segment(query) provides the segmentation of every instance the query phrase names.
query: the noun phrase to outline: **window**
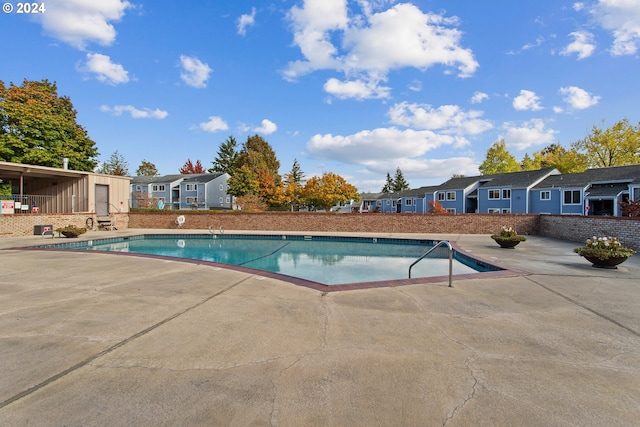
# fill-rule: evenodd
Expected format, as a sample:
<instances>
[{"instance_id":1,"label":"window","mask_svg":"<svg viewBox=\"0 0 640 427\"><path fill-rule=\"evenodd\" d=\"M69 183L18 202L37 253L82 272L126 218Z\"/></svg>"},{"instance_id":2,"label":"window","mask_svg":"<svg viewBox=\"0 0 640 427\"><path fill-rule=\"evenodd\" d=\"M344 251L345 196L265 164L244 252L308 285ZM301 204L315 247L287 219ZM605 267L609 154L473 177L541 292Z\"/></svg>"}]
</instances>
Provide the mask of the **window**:
<instances>
[{"instance_id":1,"label":"window","mask_svg":"<svg viewBox=\"0 0 640 427\"><path fill-rule=\"evenodd\" d=\"M186 184L186 191L196 191L197 189L197 184Z\"/></svg>"},{"instance_id":2,"label":"window","mask_svg":"<svg viewBox=\"0 0 640 427\"><path fill-rule=\"evenodd\" d=\"M500 213L500 209L498 208L489 208L488 211L488 213L493 214L498 214Z\"/></svg>"},{"instance_id":3,"label":"window","mask_svg":"<svg viewBox=\"0 0 640 427\"><path fill-rule=\"evenodd\" d=\"M446 211L449 213L454 214L456 213L456 209L454 208L446 208Z\"/></svg>"},{"instance_id":4,"label":"window","mask_svg":"<svg viewBox=\"0 0 640 427\"><path fill-rule=\"evenodd\" d=\"M449 191L451 192L447 192L446 197L447 200L450 201L455 201L456 199L456 192L454 191Z\"/></svg>"},{"instance_id":5,"label":"window","mask_svg":"<svg viewBox=\"0 0 640 427\"><path fill-rule=\"evenodd\" d=\"M445 193L441 192L439 192L437 196L438 201L444 201L445 199Z\"/></svg>"},{"instance_id":6,"label":"window","mask_svg":"<svg viewBox=\"0 0 640 427\"><path fill-rule=\"evenodd\" d=\"M219 186L219 190L222 191L224 191L224 184L221 183Z\"/></svg>"},{"instance_id":7,"label":"window","mask_svg":"<svg viewBox=\"0 0 640 427\"><path fill-rule=\"evenodd\" d=\"M412 199L406 199L405 201L405 205L407 206L411 206L412 204Z\"/></svg>"},{"instance_id":8,"label":"window","mask_svg":"<svg viewBox=\"0 0 640 427\"><path fill-rule=\"evenodd\" d=\"M640 200L640 188L633 188L633 200Z\"/></svg>"},{"instance_id":9,"label":"window","mask_svg":"<svg viewBox=\"0 0 640 427\"><path fill-rule=\"evenodd\" d=\"M219 196L219 204L223 204L223 196Z\"/></svg>"},{"instance_id":10,"label":"window","mask_svg":"<svg viewBox=\"0 0 640 427\"><path fill-rule=\"evenodd\" d=\"M396 200L392 200L392 206L395 207L397 202Z\"/></svg>"},{"instance_id":11,"label":"window","mask_svg":"<svg viewBox=\"0 0 640 427\"><path fill-rule=\"evenodd\" d=\"M197 197L187 197L186 199L186 203L189 204L197 204Z\"/></svg>"},{"instance_id":12,"label":"window","mask_svg":"<svg viewBox=\"0 0 640 427\"><path fill-rule=\"evenodd\" d=\"M140 192L141 191L141 187L140 185L136 185L136 191Z\"/></svg>"},{"instance_id":13,"label":"window","mask_svg":"<svg viewBox=\"0 0 640 427\"><path fill-rule=\"evenodd\" d=\"M164 192L165 190L165 185L153 185L152 188L153 192Z\"/></svg>"},{"instance_id":14,"label":"window","mask_svg":"<svg viewBox=\"0 0 640 427\"><path fill-rule=\"evenodd\" d=\"M500 197L500 190L496 189L492 190L489 190L488 193L488 199L499 199Z\"/></svg>"},{"instance_id":15,"label":"window","mask_svg":"<svg viewBox=\"0 0 640 427\"><path fill-rule=\"evenodd\" d=\"M502 199L510 199L511 197L511 189L502 189Z\"/></svg>"},{"instance_id":16,"label":"window","mask_svg":"<svg viewBox=\"0 0 640 427\"><path fill-rule=\"evenodd\" d=\"M580 204L581 202L581 198L580 191L578 190L565 190L564 193L564 204Z\"/></svg>"},{"instance_id":17,"label":"window","mask_svg":"<svg viewBox=\"0 0 640 427\"><path fill-rule=\"evenodd\" d=\"M501 213L506 214L511 213L511 209L509 208L503 208L501 212Z\"/></svg>"},{"instance_id":18,"label":"window","mask_svg":"<svg viewBox=\"0 0 640 427\"><path fill-rule=\"evenodd\" d=\"M547 190L540 192L540 200L550 200L551 198L551 192Z\"/></svg>"},{"instance_id":19,"label":"window","mask_svg":"<svg viewBox=\"0 0 640 427\"><path fill-rule=\"evenodd\" d=\"M230 202L230 196L227 196L226 199L226 203L229 204Z\"/></svg>"}]
</instances>

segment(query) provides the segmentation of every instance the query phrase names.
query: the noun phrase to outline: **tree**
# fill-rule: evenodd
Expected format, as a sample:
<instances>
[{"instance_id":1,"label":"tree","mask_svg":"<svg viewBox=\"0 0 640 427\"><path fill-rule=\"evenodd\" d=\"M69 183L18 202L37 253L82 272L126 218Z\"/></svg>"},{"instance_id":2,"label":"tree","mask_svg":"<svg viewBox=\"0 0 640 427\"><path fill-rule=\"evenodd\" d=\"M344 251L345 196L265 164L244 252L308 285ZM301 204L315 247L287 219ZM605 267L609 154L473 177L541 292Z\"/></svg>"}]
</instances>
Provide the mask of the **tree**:
<instances>
[{"instance_id":1,"label":"tree","mask_svg":"<svg viewBox=\"0 0 640 427\"><path fill-rule=\"evenodd\" d=\"M200 160L197 160L195 165L192 163L190 159L188 159L183 166L179 169L179 173L182 174L201 174L205 173L205 171L202 165Z\"/></svg>"},{"instance_id":2,"label":"tree","mask_svg":"<svg viewBox=\"0 0 640 427\"><path fill-rule=\"evenodd\" d=\"M239 197L249 195L253 195L258 196L259 190L259 184L256 176L248 166L242 166L236 170L236 172L227 180L228 188L227 193L233 196Z\"/></svg>"},{"instance_id":3,"label":"tree","mask_svg":"<svg viewBox=\"0 0 640 427\"><path fill-rule=\"evenodd\" d=\"M341 176L333 173L325 173L320 177L313 177L307 181L302 191L304 202L313 209L320 210L328 210L339 203L348 201L352 199L359 200L359 195L356 188L352 185L347 183Z\"/></svg>"},{"instance_id":4,"label":"tree","mask_svg":"<svg viewBox=\"0 0 640 427\"><path fill-rule=\"evenodd\" d=\"M392 191L394 192L398 192L406 190L408 190L410 187L408 183L405 179L399 167L398 167L395 174L393 182L393 186Z\"/></svg>"},{"instance_id":5,"label":"tree","mask_svg":"<svg viewBox=\"0 0 640 427\"><path fill-rule=\"evenodd\" d=\"M565 148L558 144L551 144L540 151L534 154L533 164L537 164L537 169L552 168L556 168L562 173L571 173L582 172L587 169L587 165L586 156L577 152L575 148L573 148L567 151Z\"/></svg>"},{"instance_id":6,"label":"tree","mask_svg":"<svg viewBox=\"0 0 640 427\"><path fill-rule=\"evenodd\" d=\"M292 210L298 210L301 204L302 190L302 182L304 174L296 158L294 162L290 171L284 178L284 195L283 193L284 203L290 205Z\"/></svg>"},{"instance_id":7,"label":"tree","mask_svg":"<svg viewBox=\"0 0 640 427\"><path fill-rule=\"evenodd\" d=\"M276 189L282 185L282 179L278 172L280 165L275 153L269 143L259 136L255 135L249 137L242 147L239 153L237 163L237 168L245 168L248 170L242 173L244 177L255 179L259 187L258 194L264 202L272 206L282 203L282 189ZM238 189L251 187L252 183L241 184L236 183Z\"/></svg>"},{"instance_id":8,"label":"tree","mask_svg":"<svg viewBox=\"0 0 640 427\"><path fill-rule=\"evenodd\" d=\"M505 141L501 139L502 140L494 142L488 151L485 159L479 168L482 175L488 175L520 171L521 167L513 155L510 154L507 150Z\"/></svg>"},{"instance_id":9,"label":"tree","mask_svg":"<svg viewBox=\"0 0 640 427\"><path fill-rule=\"evenodd\" d=\"M640 199L633 201L624 201L620 203L622 211L622 216L636 217L640 217Z\"/></svg>"},{"instance_id":10,"label":"tree","mask_svg":"<svg viewBox=\"0 0 640 427\"><path fill-rule=\"evenodd\" d=\"M128 168L129 166L123 155L121 155L117 150L111 154L109 161L103 163L101 167L96 171L99 173L118 176L128 176L129 172Z\"/></svg>"},{"instance_id":11,"label":"tree","mask_svg":"<svg viewBox=\"0 0 640 427\"><path fill-rule=\"evenodd\" d=\"M537 170L541 169L540 160L541 159L536 159L534 154L534 158L531 158L528 153L525 153L525 155L523 159L520 164L523 171Z\"/></svg>"},{"instance_id":12,"label":"tree","mask_svg":"<svg viewBox=\"0 0 640 427\"><path fill-rule=\"evenodd\" d=\"M615 123L612 127L603 130L594 125L590 134L583 139L573 143L572 147L586 156L587 164L591 167L602 167L619 166L640 163L640 124L633 126L627 118Z\"/></svg>"},{"instance_id":13,"label":"tree","mask_svg":"<svg viewBox=\"0 0 640 427\"><path fill-rule=\"evenodd\" d=\"M56 167L63 167L63 158L68 158L71 170L92 171L96 168L98 152L94 142L89 138L86 130L76 122L76 113L69 97L58 97L56 84L47 80L31 81L25 79L20 87L11 83L8 88L0 79L0 161Z\"/></svg>"},{"instance_id":14,"label":"tree","mask_svg":"<svg viewBox=\"0 0 640 427\"><path fill-rule=\"evenodd\" d=\"M449 214L450 212L445 209L439 201L435 200L431 200L428 202L429 208L429 213L432 214Z\"/></svg>"},{"instance_id":15,"label":"tree","mask_svg":"<svg viewBox=\"0 0 640 427\"><path fill-rule=\"evenodd\" d=\"M157 168L154 164L143 159L140 165L136 171L136 175L139 176L158 176L159 174Z\"/></svg>"},{"instance_id":16,"label":"tree","mask_svg":"<svg viewBox=\"0 0 640 427\"><path fill-rule=\"evenodd\" d=\"M207 172L214 173L226 173L232 176L237 168L238 159L237 142L233 136L229 136L227 140L221 144L217 153L216 157L212 163L212 167Z\"/></svg>"},{"instance_id":17,"label":"tree","mask_svg":"<svg viewBox=\"0 0 640 427\"><path fill-rule=\"evenodd\" d=\"M394 182L389 172L387 172L386 176L386 180L384 185L381 191L383 193L391 193L393 192Z\"/></svg>"}]
</instances>

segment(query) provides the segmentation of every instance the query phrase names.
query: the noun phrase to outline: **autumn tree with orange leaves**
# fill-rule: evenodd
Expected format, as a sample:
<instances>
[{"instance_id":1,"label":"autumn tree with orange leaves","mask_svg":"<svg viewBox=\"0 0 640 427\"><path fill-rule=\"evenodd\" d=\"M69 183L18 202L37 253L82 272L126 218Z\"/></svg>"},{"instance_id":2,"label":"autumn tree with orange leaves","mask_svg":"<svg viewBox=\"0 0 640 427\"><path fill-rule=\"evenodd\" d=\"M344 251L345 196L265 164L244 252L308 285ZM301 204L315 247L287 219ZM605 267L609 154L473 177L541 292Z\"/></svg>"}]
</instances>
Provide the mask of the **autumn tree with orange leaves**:
<instances>
[{"instance_id":1,"label":"autumn tree with orange leaves","mask_svg":"<svg viewBox=\"0 0 640 427\"><path fill-rule=\"evenodd\" d=\"M352 199L359 200L359 196L356 187L346 182L345 178L333 173L325 173L320 177L313 177L307 181L302 190L302 198L307 206L313 210L329 210L337 204L347 202Z\"/></svg>"},{"instance_id":2,"label":"autumn tree with orange leaves","mask_svg":"<svg viewBox=\"0 0 640 427\"><path fill-rule=\"evenodd\" d=\"M197 160L195 166L189 158L186 163L179 169L179 173L182 174L202 174L207 173L202 165L200 160Z\"/></svg>"}]
</instances>

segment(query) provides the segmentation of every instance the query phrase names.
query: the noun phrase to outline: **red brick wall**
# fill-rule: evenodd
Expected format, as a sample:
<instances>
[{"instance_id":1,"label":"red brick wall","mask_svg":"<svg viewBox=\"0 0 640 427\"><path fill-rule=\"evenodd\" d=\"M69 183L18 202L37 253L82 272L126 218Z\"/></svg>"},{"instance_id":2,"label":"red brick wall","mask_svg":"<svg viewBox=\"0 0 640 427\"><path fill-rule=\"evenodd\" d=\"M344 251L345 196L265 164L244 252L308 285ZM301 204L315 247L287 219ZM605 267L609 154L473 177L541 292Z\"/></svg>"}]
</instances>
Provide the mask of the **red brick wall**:
<instances>
[{"instance_id":1,"label":"red brick wall","mask_svg":"<svg viewBox=\"0 0 640 427\"><path fill-rule=\"evenodd\" d=\"M555 237L560 239L584 243L588 239L594 237L613 236L618 238L623 246L632 248L637 251L640 251L640 219L624 217L588 216L548 215L540 215L540 234L544 236Z\"/></svg>"},{"instance_id":2,"label":"red brick wall","mask_svg":"<svg viewBox=\"0 0 640 427\"><path fill-rule=\"evenodd\" d=\"M52 225L54 230L69 225L74 225L80 227L86 227L86 220L90 217L95 221L95 215L88 213L79 213L75 214L24 214L4 215L0 214L0 238L5 237L13 237L34 235L34 225ZM122 229L127 228L128 218L127 214L113 214L117 219L117 228Z\"/></svg>"},{"instance_id":3,"label":"red brick wall","mask_svg":"<svg viewBox=\"0 0 640 427\"><path fill-rule=\"evenodd\" d=\"M201 229L206 230L212 225L216 230L221 226L227 230L299 231L348 232L419 233L492 234L498 232L502 226L513 226L520 234L538 234L538 215L480 214L438 215L410 214L348 214L326 213L221 213L196 212L192 213L182 213L186 219L183 229ZM178 213L169 214L162 212L138 213L130 213L129 228L177 228L176 220Z\"/></svg>"}]
</instances>

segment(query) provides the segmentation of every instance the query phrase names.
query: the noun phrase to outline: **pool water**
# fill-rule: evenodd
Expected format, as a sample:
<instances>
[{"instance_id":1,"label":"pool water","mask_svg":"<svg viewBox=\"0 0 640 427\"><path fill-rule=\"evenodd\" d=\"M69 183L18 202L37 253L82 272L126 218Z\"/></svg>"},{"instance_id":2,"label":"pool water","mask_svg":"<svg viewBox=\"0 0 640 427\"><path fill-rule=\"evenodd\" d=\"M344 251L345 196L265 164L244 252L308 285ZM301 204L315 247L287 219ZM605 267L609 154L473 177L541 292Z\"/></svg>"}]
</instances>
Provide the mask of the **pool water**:
<instances>
[{"instance_id":1,"label":"pool water","mask_svg":"<svg viewBox=\"0 0 640 427\"><path fill-rule=\"evenodd\" d=\"M320 236L190 235L146 235L54 245L59 248L138 253L193 259L240 266L292 276L327 285L407 279L410 265L438 242L435 241L403 239L365 238L341 238ZM449 272L448 249L441 247L435 250L426 258L412 268L412 278L439 276L446 276ZM465 274L496 269L491 266L475 262L454 252L453 274Z\"/></svg>"}]
</instances>

